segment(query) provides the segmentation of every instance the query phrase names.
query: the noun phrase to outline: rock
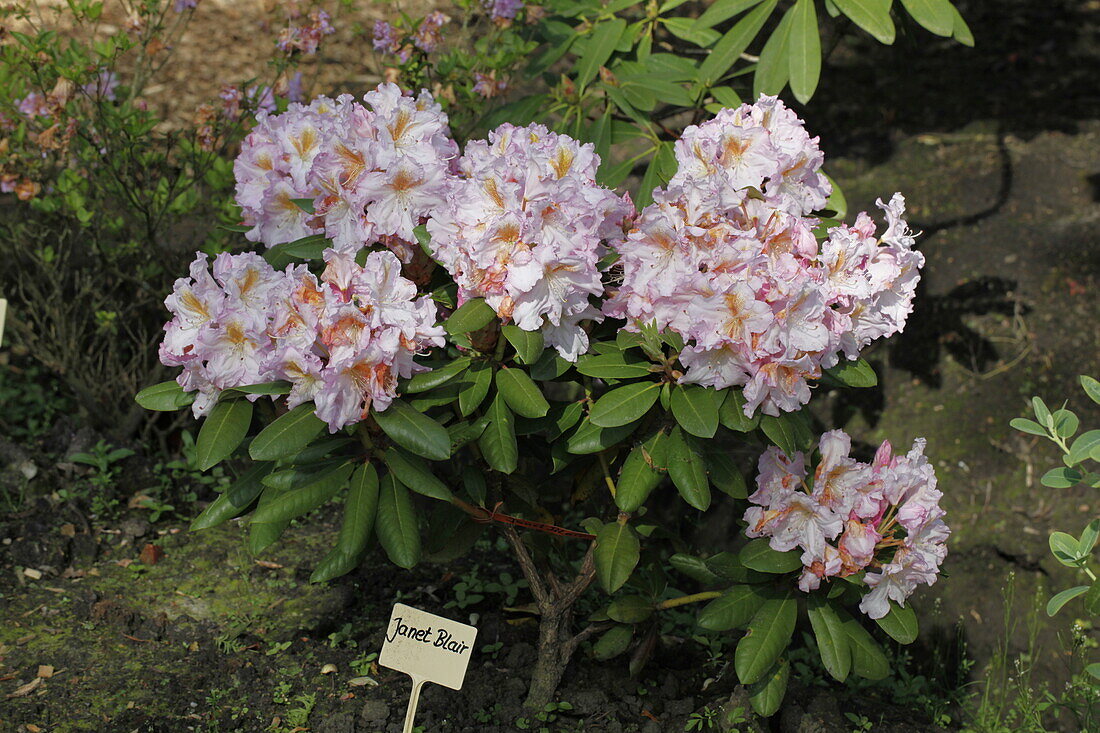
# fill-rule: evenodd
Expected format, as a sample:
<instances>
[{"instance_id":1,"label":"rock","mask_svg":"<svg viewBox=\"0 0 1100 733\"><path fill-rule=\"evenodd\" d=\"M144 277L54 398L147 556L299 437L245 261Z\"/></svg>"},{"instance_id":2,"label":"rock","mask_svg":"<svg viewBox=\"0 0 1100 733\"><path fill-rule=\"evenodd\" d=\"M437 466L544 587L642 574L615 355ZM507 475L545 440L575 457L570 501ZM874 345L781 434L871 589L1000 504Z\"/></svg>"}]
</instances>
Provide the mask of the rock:
<instances>
[{"instance_id":1,"label":"rock","mask_svg":"<svg viewBox=\"0 0 1100 733\"><path fill-rule=\"evenodd\" d=\"M360 720L365 724L382 724L388 720L390 713L389 706L381 700L373 699L369 699L364 702L359 715Z\"/></svg>"},{"instance_id":2,"label":"rock","mask_svg":"<svg viewBox=\"0 0 1100 733\"><path fill-rule=\"evenodd\" d=\"M121 536L124 538L134 539L145 536L150 530L151 526L145 519L135 517L127 519L120 525Z\"/></svg>"}]
</instances>

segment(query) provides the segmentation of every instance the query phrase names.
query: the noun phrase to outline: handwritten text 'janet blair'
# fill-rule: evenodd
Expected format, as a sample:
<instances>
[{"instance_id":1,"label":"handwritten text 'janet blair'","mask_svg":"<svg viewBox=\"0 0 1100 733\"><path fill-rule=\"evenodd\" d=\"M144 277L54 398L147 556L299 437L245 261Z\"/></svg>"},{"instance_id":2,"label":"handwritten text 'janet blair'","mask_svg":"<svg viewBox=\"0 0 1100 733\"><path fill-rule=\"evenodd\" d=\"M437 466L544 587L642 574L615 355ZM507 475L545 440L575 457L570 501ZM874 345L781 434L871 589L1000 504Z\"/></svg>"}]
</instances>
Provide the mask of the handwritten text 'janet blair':
<instances>
[{"instance_id":1,"label":"handwritten text 'janet blair'","mask_svg":"<svg viewBox=\"0 0 1100 733\"><path fill-rule=\"evenodd\" d=\"M444 629L438 629L434 638L432 627L418 628L405 624L402 617L392 618L393 625L386 638L387 642L391 643L399 636L424 643L458 654L466 652L469 648L467 643L453 640L452 634Z\"/></svg>"}]
</instances>

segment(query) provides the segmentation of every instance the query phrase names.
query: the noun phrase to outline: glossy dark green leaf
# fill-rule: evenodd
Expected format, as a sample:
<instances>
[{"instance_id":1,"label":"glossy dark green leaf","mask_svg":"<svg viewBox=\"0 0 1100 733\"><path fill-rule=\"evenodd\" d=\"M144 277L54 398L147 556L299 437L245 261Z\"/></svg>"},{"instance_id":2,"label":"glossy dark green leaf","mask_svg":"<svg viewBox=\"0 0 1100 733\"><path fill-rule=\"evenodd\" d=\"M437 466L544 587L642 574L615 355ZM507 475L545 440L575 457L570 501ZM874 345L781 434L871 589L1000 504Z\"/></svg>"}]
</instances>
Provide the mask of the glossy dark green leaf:
<instances>
[{"instance_id":1,"label":"glossy dark green leaf","mask_svg":"<svg viewBox=\"0 0 1100 733\"><path fill-rule=\"evenodd\" d=\"M335 547L318 563L310 577L310 582L324 582L348 573L359 563L367 547L375 521L379 495L379 483L377 473L373 465L366 463L358 467L351 476L341 527Z\"/></svg>"},{"instance_id":2,"label":"glossy dark green leaf","mask_svg":"<svg viewBox=\"0 0 1100 733\"><path fill-rule=\"evenodd\" d=\"M712 631L727 631L743 627L753 618L766 599L760 586L752 585L735 585L723 593L723 595L712 601L703 608L698 617L698 623L702 628Z\"/></svg>"},{"instance_id":3,"label":"glossy dark green leaf","mask_svg":"<svg viewBox=\"0 0 1100 733\"><path fill-rule=\"evenodd\" d=\"M302 403L269 424L253 439L249 446L249 455L255 460L276 460L293 456L310 444L325 427L325 423L315 416L313 403Z\"/></svg>"},{"instance_id":4,"label":"glossy dark green leaf","mask_svg":"<svg viewBox=\"0 0 1100 733\"><path fill-rule=\"evenodd\" d=\"M605 525L597 534L594 556L597 579L606 592L614 593L627 581L638 563L640 555L640 546L639 541L632 528L626 523L611 522Z\"/></svg>"},{"instance_id":5,"label":"glossy dark green leaf","mask_svg":"<svg viewBox=\"0 0 1100 733\"><path fill-rule=\"evenodd\" d=\"M230 392L253 395L283 395L288 394L291 390L292 386L289 381L280 380L235 387L225 392Z\"/></svg>"},{"instance_id":6,"label":"glossy dark green leaf","mask_svg":"<svg viewBox=\"0 0 1100 733\"><path fill-rule=\"evenodd\" d=\"M586 376L604 379L623 379L644 377L649 374L652 363L640 357L635 353L617 351L605 354L586 355L579 358L577 364L577 371Z\"/></svg>"},{"instance_id":7,"label":"glossy dark green leaf","mask_svg":"<svg viewBox=\"0 0 1100 733\"><path fill-rule=\"evenodd\" d=\"M744 407L746 403L741 389L728 389L726 397L719 410L719 417L721 424L730 429L739 432L749 432L759 426L760 414L758 410L752 417L745 416Z\"/></svg>"},{"instance_id":8,"label":"glossy dark green leaf","mask_svg":"<svg viewBox=\"0 0 1100 733\"><path fill-rule=\"evenodd\" d=\"M760 31L776 7L777 0L765 0L737 23L717 42L699 68L698 79L705 87L715 86L745 51Z\"/></svg>"},{"instance_id":9,"label":"glossy dark green leaf","mask_svg":"<svg viewBox=\"0 0 1100 733\"><path fill-rule=\"evenodd\" d=\"M807 611L817 643L822 664L832 677L842 683L847 679L852 663L849 639L839 616L829 602L817 596L811 596L807 601Z\"/></svg>"},{"instance_id":10,"label":"glossy dark green leaf","mask_svg":"<svg viewBox=\"0 0 1100 733\"><path fill-rule=\"evenodd\" d=\"M791 6L783 16L761 51L754 76L753 93L757 97L761 94L777 95L783 90L789 78L790 66L789 62L791 29L793 24L795 7Z\"/></svg>"},{"instance_id":11,"label":"glossy dark green leaf","mask_svg":"<svg viewBox=\"0 0 1100 733\"><path fill-rule=\"evenodd\" d=\"M384 412L371 409L371 415L384 432L397 444L415 454L431 460L446 460L450 455L450 439L446 430L435 420L419 412L400 399L395 399Z\"/></svg>"},{"instance_id":12,"label":"glossy dark green leaf","mask_svg":"<svg viewBox=\"0 0 1100 733\"><path fill-rule=\"evenodd\" d=\"M496 372L496 384L499 393L504 399L513 412L523 417L532 418L539 418L545 416L549 410L550 406L536 384L523 370L516 368L502 368Z\"/></svg>"},{"instance_id":13,"label":"glossy dark green leaf","mask_svg":"<svg viewBox=\"0 0 1100 733\"><path fill-rule=\"evenodd\" d=\"M757 714L764 717L770 717L778 711L785 695L790 675L790 663L785 659L780 659L774 667L763 677L757 682L747 688L750 705Z\"/></svg>"},{"instance_id":14,"label":"glossy dark green leaf","mask_svg":"<svg viewBox=\"0 0 1100 733\"><path fill-rule=\"evenodd\" d=\"M821 64L821 55L820 38L814 0L797 0L792 12L793 17L790 40L789 71L791 88L797 100L805 105L812 96L819 82Z\"/></svg>"},{"instance_id":15,"label":"glossy dark green leaf","mask_svg":"<svg viewBox=\"0 0 1100 733\"><path fill-rule=\"evenodd\" d=\"M470 366L463 380L468 383L459 394L458 400L460 413L464 417L469 415L480 406L489 392L493 379L493 367L486 361L475 361Z\"/></svg>"},{"instance_id":16,"label":"glossy dark green leaf","mask_svg":"<svg viewBox=\"0 0 1100 733\"><path fill-rule=\"evenodd\" d=\"M595 453L618 444L632 433L641 421L635 421L622 426L611 428L602 428L591 423L588 418L584 418L574 432L567 440L567 449L570 454L583 455Z\"/></svg>"},{"instance_id":17,"label":"glossy dark green leaf","mask_svg":"<svg viewBox=\"0 0 1100 733\"><path fill-rule=\"evenodd\" d=\"M535 363L541 355L544 348L544 337L540 331L526 331L514 325L504 325L501 330L503 335L514 348L521 362L529 365Z\"/></svg>"},{"instance_id":18,"label":"glossy dark green leaf","mask_svg":"<svg viewBox=\"0 0 1100 733\"><path fill-rule=\"evenodd\" d=\"M247 548L251 555L258 555L279 539L290 523L289 519L276 522L257 522L253 520L249 522L248 531ZM289 491L267 486L259 496L256 512L276 501Z\"/></svg>"},{"instance_id":19,"label":"glossy dark green leaf","mask_svg":"<svg viewBox=\"0 0 1100 733\"><path fill-rule=\"evenodd\" d=\"M757 682L767 674L788 646L795 627L797 616L797 602L790 595L779 598L770 598L765 600L749 622L746 633L737 644L734 657L734 665L740 682L747 685Z\"/></svg>"},{"instance_id":20,"label":"glossy dark green leaf","mask_svg":"<svg viewBox=\"0 0 1100 733\"><path fill-rule=\"evenodd\" d=\"M706 463L710 482L713 487L735 499L745 499L748 494L745 480L727 449L719 445L709 445L705 452Z\"/></svg>"},{"instance_id":21,"label":"glossy dark green leaf","mask_svg":"<svg viewBox=\"0 0 1100 733\"><path fill-rule=\"evenodd\" d=\"M216 526L238 515L252 504L260 494L264 487L262 479L272 471L273 464L265 462L254 464L234 482L230 488L218 496L190 525L191 532Z\"/></svg>"},{"instance_id":22,"label":"glossy dark green leaf","mask_svg":"<svg viewBox=\"0 0 1100 733\"><path fill-rule=\"evenodd\" d=\"M184 392L183 388L174 381L166 381L146 388L137 393L134 400L145 409L157 411L174 411L192 404L196 393Z\"/></svg>"},{"instance_id":23,"label":"glossy dark green leaf","mask_svg":"<svg viewBox=\"0 0 1100 733\"><path fill-rule=\"evenodd\" d=\"M459 376L470 366L472 360L468 357L460 357L448 363L433 367L430 371L420 373L415 375L404 383L400 390L401 394L416 394L434 389L447 383Z\"/></svg>"},{"instance_id":24,"label":"glossy dark green leaf","mask_svg":"<svg viewBox=\"0 0 1100 733\"><path fill-rule=\"evenodd\" d=\"M630 625L616 624L601 635L593 645L593 657L602 662L615 657L626 651L630 644L633 634L633 627Z\"/></svg>"},{"instance_id":25,"label":"glossy dark green leaf","mask_svg":"<svg viewBox=\"0 0 1100 733\"><path fill-rule=\"evenodd\" d=\"M895 26L890 16L890 2L883 0L832 0L839 10L861 28L873 36L880 42L887 45L893 44L896 34Z\"/></svg>"},{"instance_id":26,"label":"glossy dark green leaf","mask_svg":"<svg viewBox=\"0 0 1100 733\"><path fill-rule=\"evenodd\" d=\"M711 493L702 449L692 437L684 434L678 425L670 432L666 454L666 462L669 475L681 496L691 507L705 512L711 504Z\"/></svg>"},{"instance_id":27,"label":"glossy dark green leaf","mask_svg":"<svg viewBox=\"0 0 1100 733\"><path fill-rule=\"evenodd\" d=\"M670 407L674 417L681 428L692 435L706 439L713 438L717 430L719 419L719 407L727 395L714 389L692 385L677 385L672 388Z\"/></svg>"},{"instance_id":28,"label":"glossy dark green leaf","mask_svg":"<svg viewBox=\"0 0 1100 733\"><path fill-rule=\"evenodd\" d=\"M618 387L604 394L593 404L589 416L591 423L597 427L610 428L622 426L639 419L646 414L656 401L659 394L660 384L656 382L641 382Z\"/></svg>"},{"instance_id":29,"label":"glossy dark green leaf","mask_svg":"<svg viewBox=\"0 0 1100 733\"><path fill-rule=\"evenodd\" d=\"M886 616L875 620L881 629L891 637L902 644L909 644L916 640L918 633L918 624L915 612L911 606L900 606L896 602L890 601L890 610Z\"/></svg>"},{"instance_id":30,"label":"glossy dark green leaf","mask_svg":"<svg viewBox=\"0 0 1100 733\"><path fill-rule=\"evenodd\" d=\"M669 558L669 565L679 572L705 585L714 585L720 582L722 578L707 567L706 563L702 558L682 553L676 553Z\"/></svg>"},{"instance_id":31,"label":"glossy dark green leaf","mask_svg":"<svg viewBox=\"0 0 1100 733\"><path fill-rule=\"evenodd\" d=\"M798 570L803 567L798 549L785 552L779 552L771 548L767 538L757 538L752 540L741 549L739 557L745 567L765 573L781 574Z\"/></svg>"},{"instance_id":32,"label":"glossy dark green leaf","mask_svg":"<svg viewBox=\"0 0 1100 733\"><path fill-rule=\"evenodd\" d=\"M508 474L514 472L518 465L518 445L515 433L514 417L503 397L497 394L486 413L488 424L479 439L479 446L485 459L494 470Z\"/></svg>"},{"instance_id":33,"label":"glossy dark green leaf","mask_svg":"<svg viewBox=\"0 0 1100 733\"><path fill-rule=\"evenodd\" d=\"M890 669L888 661L880 646L859 622L846 613L841 611L838 615L849 638L852 661L851 673L864 678L873 680L882 679L889 675Z\"/></svg>"},{"instance_id":34,"label":"glossy dark green leaf","mask_svg":"<svg viewBox=\"0 0 1100 733\"><path fill-rule=\"evenodd\" d=\"M653 490L661 481L666 473L667 437L663 432L658 432L632 449L624 462L616 483L617 487L615 501L620 510L626 512L634 512L643 504Z\"/></svg>"},{"instance_id":35,"label":"glossy dark green leaf","mask_svg":"<svg viewBox=\"0 0 1100 733\"><path fill-rule=\"evenodd\" d=\"M293 520L310 512L322 505L344 486L353 469L351 463L345 463L328 470L319 475L309 484L299 487L292 488L266 504L258 507L252 516L251 523L266 524L277 524Z\"/></svg>"},{"instance_id":36,"label":"glossy dark green leaf","mask_svg":"<svg viewBox=\"0 0 1100 733\"><path fill-rule=\"evenodd\" d=\"M951 3L947 0L901 0L902 4L913 19L922 26L934 34L945 37L950 37L954 30L954 15Z\"/></svg>"},{"instance_id":37,"label":"glossy dark green leaf","mask_svg":"<svg viewBox=\"0 0 1100 733\"><path fill-rule=\"evenodd\" d=\"M789 457L793 457L794 452L808 449L812 436L806 416L803 411L795 413L783 413L778 417L767 415L762 416L760 426L765 435Z\"/></svg>"},{"instance_id":38,"label":"glossy dark green leaf","mask_svg":"<svg viewBox=\"0 0 1100 733\"><path fill-rule=\"evenodd\" d=\"M600 67L606 64L610 58L626 28L627 22L621 18L615 18L598 23L592 30L583 54L577 61L575 83L578 89L582 89L595 78Z\"/></svg>"},{"instance_id":39,"label":"glossy dark green leaf","mask_svg":"<svg viewBox=\"0 0 1100 733\"><path fill-rule=\"evenodd\" d=\"M856 388L866 388L876 386L878 382L876 373L869 363L861 358L853 361L844 359L835 366L824 371L832 380L841 385Z\"/></svg>"},{"instance_id":40,"label":"glossy dark green leaf","mask_svg":"<svg viewBox=\"0 0 1100 733\"><path fill-rule=\"evenodd\" d=\"M754 5L758 4L761 0L714 0L693 23L700 28L711 28L746 10Z\"/></svg>"},{"instance_id":41,"label":"glossy dark green leaf","mask_svg":"<svg viewBox=\"0 0 1100 733\"><path fill-rule=\"evenodd\" d=\"M497 317L496 313L483 299L475 298L467 301L461 306L445 321L444 326L448 333L455 334L467 333L479 330L493 322Z\"/></svg>"},{"instance_id":42,"label":"glossy dark green leaf","mask_svg":"<svg viewBox=\"0 0 1100 733\"><path fill-rule=\"evenodd\" d=\"M610 605L607 611L608 618L621 623L639 623L649 618L654 613L654 605L652 601L642 595L632 595L616 599Z\"/></svg>"},{"instance_id":43,"label":"glossy dark green leaf","mask_svg":"<svg viewBox=\"0 0 1100 733\"><path fill-rule=\"evenodd\" d=\"M436 477L420 457L409 454L399 448L392 446L385 451L385 463L400 482L410 489L425 496L442 501L449 502L453 499L453 495L444 482Z\"/></svg>"},{"instance_id":44,"label":"glossy dark green leaf","mask_svg":"<svg viewBox=\"0 0 1100 733\"><path fill-rule=\"evenodd\" d=\"M246 400L236 400L217 404L205 419L196 440L196 459L200 470L207 470L232 454L244 439L250 426L253 410L253 404Z\"/></svg>"},{"instance_id":45,"label":"glossy dark green leaf","mask_svg":"<svg viewBox=\"0 0 1100 733\"><path fill-rule=\"evenodd\" d=\"M420 558L421 550L421 540L415 507L407 488L390 473L381 478L376 523L376 531L381 545L389 558L394 564L407 569L416 565Z\"/></svg>"}]
</instances>

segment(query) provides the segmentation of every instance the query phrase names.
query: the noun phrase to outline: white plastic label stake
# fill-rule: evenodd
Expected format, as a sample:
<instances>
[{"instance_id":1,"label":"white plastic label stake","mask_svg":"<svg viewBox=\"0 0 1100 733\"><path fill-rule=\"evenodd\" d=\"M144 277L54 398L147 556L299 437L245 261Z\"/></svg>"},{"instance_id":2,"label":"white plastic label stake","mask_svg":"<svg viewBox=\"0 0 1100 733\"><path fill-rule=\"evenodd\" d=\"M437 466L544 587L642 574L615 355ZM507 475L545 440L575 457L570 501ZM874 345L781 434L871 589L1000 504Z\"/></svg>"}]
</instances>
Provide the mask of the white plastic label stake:
<instances>
[{"instance_id":1,"label":"white plastic label stake","mask_svg":"<svg viewBox=\"0 0 1100 733\"><path fill-rule=\"evenodd\" d=\"M0 346L3 342L3 337L7 303L6 299L0 298Z\"/></svg>"},{"instance_id":2,"label":"white plastic label stake","mask_svg":"<svg viewBox=\"0 0 1100 733\"><path fill-rule=\"evenodd\" d=\"M433 682L455 690L461 689L477 633L477 628L398 603L394 606L378 662L382 666L408 674L412 679L412 688L403 732L411 733L420 692L425 682Z\"/></svg>"}]
</instances>

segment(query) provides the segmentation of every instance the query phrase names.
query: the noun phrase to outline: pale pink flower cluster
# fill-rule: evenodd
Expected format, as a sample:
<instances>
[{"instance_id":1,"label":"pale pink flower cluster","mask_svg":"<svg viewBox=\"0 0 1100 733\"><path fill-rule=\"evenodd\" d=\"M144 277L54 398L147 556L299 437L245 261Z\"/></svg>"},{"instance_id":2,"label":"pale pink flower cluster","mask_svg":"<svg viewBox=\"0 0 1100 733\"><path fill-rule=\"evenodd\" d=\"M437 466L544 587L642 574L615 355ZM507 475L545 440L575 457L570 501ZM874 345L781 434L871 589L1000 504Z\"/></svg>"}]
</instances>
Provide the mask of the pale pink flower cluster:
<instances>
[{"instance_id":1,"label":"pale pink flower cluster","mask_svg":"<svg viewBox=\"0 0 1100 733\"><path fill-rule=\"evenodd\" d=\"M770 547L780 553L800 548L804 568L798 587L807 593L818 588L823 578L850 576L865 570L864 581L871 589L860 602L860 609L873 619L887 615L890 599L902 605L920 583L934 584L947 551L946 540L951 532L945 523L934 469L923 453L926 441L918 439L906 456L894 455L889 441L882 443L870 465L850 458L851 438L841 430L826 431L818 443L821 459L807 484L806 456L798 451L791 458L773 446L760 457L756 491L748 498L754 505L744 515L748 537L768 537Z\"/></svg>"},{"instance_id":2,"label":"pale pink flower cluster","mask_svg":"<svg viewBox=\"0 0 1100 733\"><path fill-rule=\"evenodd\" d=\"M889 204L878 203L886 212L887 230L877 238L872 220L861 213L853 227L836 226L820 245L814 235L818 220L807 215L825 206L831 186L820 171L823 155L796 115L775 98L764 96L754 105L722 111L710 122L687 128L675 148L679 168L667 187L654 192L654 203L643 211L619 251L623 280L603 307L607 316L626 319L628 331L650 322L681 334L687 345L679 357L686 371L682 381L720 388L743 384L747 416L759 409L772 415L795 410L810 400L810 381L838 362L841 351L852 360L869 341L901 330L910 311L923 256L912 249L913 240L902 217L905 199L896 194Z\"/></svg>"},{"instance_id":3,"label":"pale pink flower cluster","mask_svg":"<svg viewBox=\"0 0 1100 733\"><path fill-rule=\"evenodd\" d=\"M245 222L253 227L246 236L269 247L313 234L325 234L340 252L353 254L364 246L383 240L406 262L411 258L415 241L414 229L442 203L458 148L449 135L448 118L426 90L416 98L405 96L395 84L386 83L364 96L367 107L345 95L335 100L320 96L308 105L293 104L281 115L259 115L259 123L247 137L234 164L237 186L237 202L243 210ZM294 199L309 199L315 210L309 214Z\"/></svg>"},{"instance_id":4,"label":"pale pink flower cluster","mask_svg":"<svg viewBox=\"0 0 1100 733\"><path fill-rule=\"evenodd\" d=\"M491 133L488 140L469 142L461 161L461 177L453 181L447 195L448 205L427 222L434 256L449 271L458 285L460 301L482 296L501 318L527 331L542 331L547 344L554 346L564 358L574 360L588 349L588 337L579 322L601 318L588 299L603 296L603 286L597 264L606 251L605 243L617 243L623 238L622 222L634 211L628 197L619 197L594 181L599 161L592 144L583 144L536 124L521 128L506 123Z\"/></svg>"},{"instance_id":5,"label":"pale pink flower cluster","mask_svg":"<svg viewBox=\"0 0 1100 733\"><path fill-rule=\"evenodd\" d=\"M279 35L277 43L279 50L285 53L300 51L306 55L311 55L316 53L324 36L334 33L336 29L332 26L329 14L324 9L314 9L310 15L309 24L299 25L293 23L282 30Z\"/></svg>"},{"instance_id":6,"label":"pale pink flower cluster","mask_svg":"<svg viewBox=\"0 0 1100 733\"><path fill-rule=\"evenodd\" d=\"M401 276L401 264L391 252L370 252L361 268L350 255L330 249L323 254L327 265L319 280L302 264L277 272L259 254L219 254L209 272L206 255L201 253L191 265L189 278L179 278L165 303L174 318L166 324L159 355L164 365L184 367L177 381L187 391L198 391L192 408L196 417L210 412L222 390L284 379L293 386L285 401L289 408L313 400L317 414L333 432L364 417L369 409L385 410L396 395L397 380L427 369L412 360L417 353L443 344L443 329L436 325L436 308L429 296L418 296L415 284Z\"/></svg>"}]
</instances>

